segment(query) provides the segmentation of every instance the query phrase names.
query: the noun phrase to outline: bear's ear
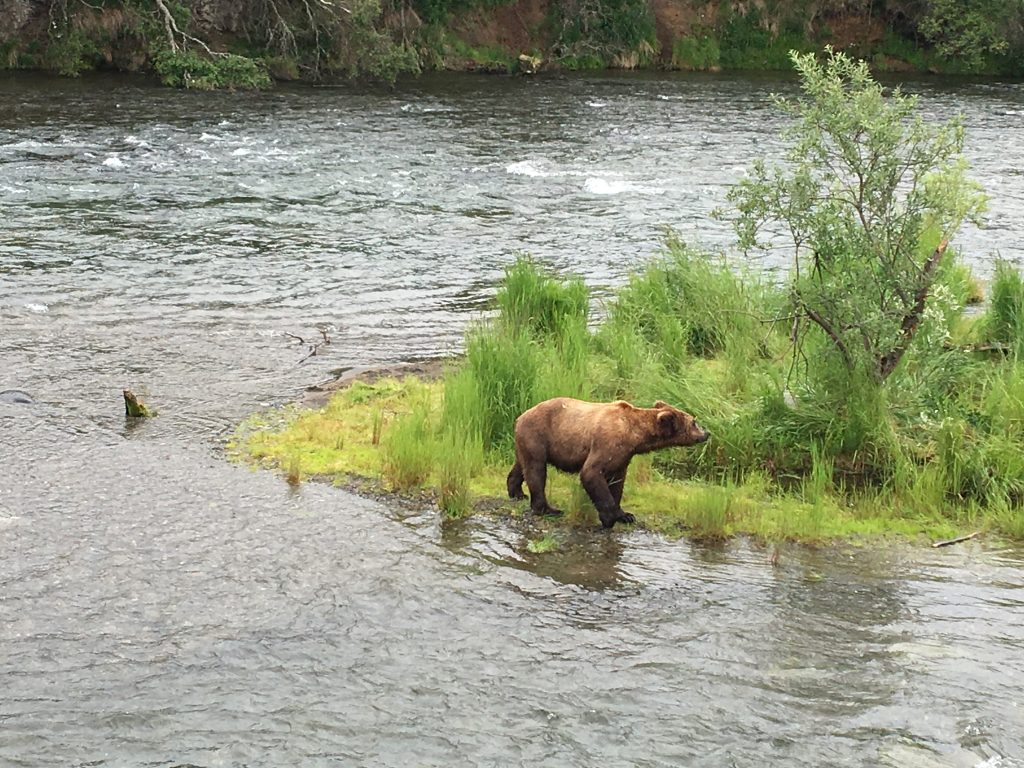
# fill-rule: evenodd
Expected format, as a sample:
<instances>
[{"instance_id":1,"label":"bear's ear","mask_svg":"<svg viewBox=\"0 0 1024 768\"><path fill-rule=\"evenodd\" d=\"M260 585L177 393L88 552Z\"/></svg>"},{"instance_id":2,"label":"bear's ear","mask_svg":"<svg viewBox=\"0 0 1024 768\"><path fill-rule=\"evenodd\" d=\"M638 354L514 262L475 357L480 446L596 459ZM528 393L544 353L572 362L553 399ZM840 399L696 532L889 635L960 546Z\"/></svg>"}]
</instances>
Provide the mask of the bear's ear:
<instances>
[{"instance_id":1,"label":"bear's ear","mask_svg":"<svg viewBox=\"0 0 1024 768\"><path fill-rule=\"evenodd\" d=\"M677 431L677 426L674 412L669 411L661 411L656 418L658 428L661 434L665 436L673 436Z\"/></svg>"},{"instance_id":2,"label":"bear's ear","mask_svg":"<svg viewBox=\"0 0 1024 768\"><path fill-rule=\"evenodd\" d=\"M660 400L659 400L654 403L654 408L665 408L669 407L668 404Z\"/></svg>"}]
</instances>

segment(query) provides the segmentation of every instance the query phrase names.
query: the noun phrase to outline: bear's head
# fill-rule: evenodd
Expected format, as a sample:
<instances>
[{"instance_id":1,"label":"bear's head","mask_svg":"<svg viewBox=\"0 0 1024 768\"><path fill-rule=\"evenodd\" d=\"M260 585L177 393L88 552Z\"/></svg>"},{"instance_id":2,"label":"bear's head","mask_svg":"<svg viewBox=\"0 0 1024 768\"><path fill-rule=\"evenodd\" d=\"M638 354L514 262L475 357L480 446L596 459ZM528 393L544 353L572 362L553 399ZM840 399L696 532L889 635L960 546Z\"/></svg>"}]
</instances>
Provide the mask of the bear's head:
<instances>
[{"instance_id":1,"label":"bear's head","mask_svg":"<svg viewBox=\"0 0 1024 768\"><path fill-rule=\"evenodd\" d=\"M667 446L687 446L702 443L708 439L709 433L696 420L692 415L658 400L653 407L658 410L656 421L660 434Z\"/></svg>"}]
</instances>

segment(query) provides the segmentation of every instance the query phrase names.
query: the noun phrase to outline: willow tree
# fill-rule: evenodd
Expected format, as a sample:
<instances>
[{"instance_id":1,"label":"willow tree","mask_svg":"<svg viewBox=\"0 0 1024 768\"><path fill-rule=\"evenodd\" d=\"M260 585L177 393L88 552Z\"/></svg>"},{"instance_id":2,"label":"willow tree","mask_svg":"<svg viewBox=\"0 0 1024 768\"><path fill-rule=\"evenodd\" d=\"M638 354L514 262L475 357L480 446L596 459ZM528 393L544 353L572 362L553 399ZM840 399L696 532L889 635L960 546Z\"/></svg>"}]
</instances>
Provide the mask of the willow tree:
<instances>
[{"instance_id":1,"label":"willow tree","mask_svg":"<svg viewBox=\"0 0 1024 768\"><path fill-rule=\"evenodd\" d=\"M796 99L776 99L778 105L795 119L783 134L788 143L784 164L771 168L759 161L729 194L738 209L735 226L744 249L786 247L792 258L788 290L793 309L795 350L802 353L810 339L824 340L825 353L837 358L850 375L881 383L897 368L925 317L944 266L954 253L947 246L965 220L977 220L986 202L979 186L967 176L967 163L963 157L964 129L959 117L937 125L923 121L915 98L895 90L887 95L871 75L866 64L828 49L820 62L814 54L790 54L801 81L801 93Z\"/></svg>"}]
</instances>

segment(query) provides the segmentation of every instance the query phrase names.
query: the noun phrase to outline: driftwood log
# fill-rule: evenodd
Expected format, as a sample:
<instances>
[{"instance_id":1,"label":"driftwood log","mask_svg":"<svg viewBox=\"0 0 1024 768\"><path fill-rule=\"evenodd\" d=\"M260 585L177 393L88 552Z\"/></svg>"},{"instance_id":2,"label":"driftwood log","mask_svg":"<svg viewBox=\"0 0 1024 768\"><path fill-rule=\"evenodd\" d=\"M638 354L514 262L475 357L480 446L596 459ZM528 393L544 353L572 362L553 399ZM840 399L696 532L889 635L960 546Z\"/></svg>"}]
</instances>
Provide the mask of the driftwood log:
<instances>
[{"instance_id":1,"label":"driftwood log","mask_svg":"<svg viewBox=\"0 0 1024 768\"><path fill-rule=\"evenodd\" d=\"M973 533L947 540L939 541L932 544L932 548L938 548L956 544L976 538L981 534L981 531L975 531Z\"/></svg>"}]
</instances>

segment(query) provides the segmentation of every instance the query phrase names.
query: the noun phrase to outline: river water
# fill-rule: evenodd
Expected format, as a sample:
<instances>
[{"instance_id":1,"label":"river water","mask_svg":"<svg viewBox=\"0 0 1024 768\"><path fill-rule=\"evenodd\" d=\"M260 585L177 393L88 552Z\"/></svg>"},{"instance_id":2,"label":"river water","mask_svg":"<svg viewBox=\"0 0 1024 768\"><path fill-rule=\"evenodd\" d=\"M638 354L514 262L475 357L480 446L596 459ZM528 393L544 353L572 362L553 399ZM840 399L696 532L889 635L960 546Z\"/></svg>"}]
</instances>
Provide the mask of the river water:
<instances>
[{"instance_id":1,"label":"river water","mask_svg":"<svg viewBox=\"0 0 1024 768\"><path fill-rule=\"evenodd\" d=\"M776 77L618 75L535 79L436 77L385 88L293 87L257 95L172 92L129 78L68 80L2 75L0 90L0 387L25 389L36 405L0 407L0 765L219 766L265 765L1024 766L1024 551L979 542L937 551L926 547L784 548L774 566L768 551L746 541L711 547L630 532L573 534L559 553L532 554L521 531L489 519L442 527L431 508L389 506L317 484L291 489L276 474L230 465L219 448L233 424L254 410L286 402L342 369L432 357L457 350L462 330L482 313L504 266L525 250L558 270L584 274L599 296L657 248L664 224L711 247L728 247L731 232L709 215L753 158L779 156L779 121L766 96L794 85ZM979 275L988 276L995 255L1024 260L1024 84L920 79L906 84L933 117L964 113L972 168L992 196L987 227L964 230L957 243ZM155 419L126 424L119 392L128 386L163 412ZM322 328L332 341L303 362Z\"/></svg>"}]
</instances>

